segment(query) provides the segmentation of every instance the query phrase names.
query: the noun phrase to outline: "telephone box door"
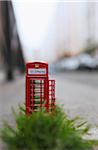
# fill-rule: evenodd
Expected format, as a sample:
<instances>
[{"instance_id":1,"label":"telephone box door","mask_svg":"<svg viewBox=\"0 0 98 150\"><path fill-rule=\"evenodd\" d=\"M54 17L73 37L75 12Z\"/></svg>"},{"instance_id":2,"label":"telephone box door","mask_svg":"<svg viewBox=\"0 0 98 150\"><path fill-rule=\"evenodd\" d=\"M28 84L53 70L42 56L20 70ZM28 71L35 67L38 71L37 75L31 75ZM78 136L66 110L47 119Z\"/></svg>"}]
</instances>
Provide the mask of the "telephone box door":
<instances>
[{"instance_id":1,"label":"telephone box door","mask_svg":"<svg viewBox=\"0 0 98 150\"><path fill-rule=\"evenodd\" d=\"M35 111L39 111L39 109L43 107L44 108L45 108L47 112L49 108L49 106L48 102L49 104L48 96L49 98L48 91L49 90L47 84L48 84L48 80L44 78L29 78L28 80L29 84L27 85L30 85L29 88L30 93L28 93L29 103L30 104L26 104L29 106L27 110L27 114L30 113L34 112Z\"/></svg>"}]
</instances>

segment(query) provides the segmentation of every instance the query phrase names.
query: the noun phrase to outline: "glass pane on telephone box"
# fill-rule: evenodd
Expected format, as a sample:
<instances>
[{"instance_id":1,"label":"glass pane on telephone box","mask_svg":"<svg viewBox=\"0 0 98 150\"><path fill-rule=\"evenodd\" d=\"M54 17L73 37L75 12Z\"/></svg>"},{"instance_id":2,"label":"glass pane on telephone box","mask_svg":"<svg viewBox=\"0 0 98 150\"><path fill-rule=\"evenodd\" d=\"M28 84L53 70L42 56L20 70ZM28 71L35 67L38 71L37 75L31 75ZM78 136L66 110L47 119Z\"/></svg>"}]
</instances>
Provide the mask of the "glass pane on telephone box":
<instances>
[{"instance_id":1,"label":"glass pane on telephone box","mask_svg":"<svg viewBox=\"0 0 98 150\"><path fill-rule=\"evenodd\" d=\"M44 102L44 80L40 80L36 79L37 80L31 79L30 80L30 97L31 109L33 109L36 111L37 109L43 106ZM33 108L32 107L33 105Z\"/></svg>"}]
</instances>

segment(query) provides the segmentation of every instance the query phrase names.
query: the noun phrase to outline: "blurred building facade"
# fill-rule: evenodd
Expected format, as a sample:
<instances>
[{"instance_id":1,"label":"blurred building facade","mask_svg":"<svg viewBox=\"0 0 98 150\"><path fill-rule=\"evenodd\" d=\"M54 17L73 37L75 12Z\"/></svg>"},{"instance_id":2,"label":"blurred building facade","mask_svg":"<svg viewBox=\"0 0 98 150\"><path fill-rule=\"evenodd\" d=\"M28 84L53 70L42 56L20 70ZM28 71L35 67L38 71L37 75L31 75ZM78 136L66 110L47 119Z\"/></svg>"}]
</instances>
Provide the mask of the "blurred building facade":
<instances>
[{"instance_id":1,"label":"blurred building facade","mask_svg":"<svg viewBox=\"0 0 98 150\"><path fill-rule=\"evenodd\" d=\"M84 48L88 46L90 43L97 44L98 42L98 4L97 2L83 1L76 2L68 1L70 2L62 1L57 1L48 2L50 1L42 2L32 2L32 1L20 3L13 0L13 4L15 12L19 32L24 49L24 53L26 61L37 60L43 60L51 62L51 61L55 61L55 60L66 52L77 53L84 50Z\"/></svg>"},{"instance_id":2,"label":"blurred building facade","mask_svg":"<svg viewBox=\"0 0 98 150\"><path fill-rule=\"evenodd\" d=\"M85 49L90 45L94 44L95 48L98 43L98 4L97 2L93 2L85 1L76 2L68 1L70 2L62 1L57 1L53 0L52 2L47 1L45 2L39 2L27 1L21 2L13 0L12 3L12 7L10 4L10 16L11 28L10 32L11 36L11 45L12 49L14 49L12 53L17 53L20 58L16 63L20 61L23 61L19 63L23 63L25 61L33 61L40 60L45 61L52 62L64 55L71 54L71 55L79 53ZM0 22L0 40L1 46L3 42L4 43L4 32L2 26L3 28L1 21ZM1 20L4 20L4 14L3 16L0 8ZM17 49L21 49L21 45L22 46L21 57L19 50L17 52ZM0 2L1 3L5 4L3 3L9 3L7 2ZM2 56L0 56L1 57L1 61L3 60ZM6 45L6 44L3 44L3 46ZM2 6L1 4L0 7ZM13 33L12 31L13 28ZM0 65L2 64L1 62Z\"/></svg>"}]
</instances>

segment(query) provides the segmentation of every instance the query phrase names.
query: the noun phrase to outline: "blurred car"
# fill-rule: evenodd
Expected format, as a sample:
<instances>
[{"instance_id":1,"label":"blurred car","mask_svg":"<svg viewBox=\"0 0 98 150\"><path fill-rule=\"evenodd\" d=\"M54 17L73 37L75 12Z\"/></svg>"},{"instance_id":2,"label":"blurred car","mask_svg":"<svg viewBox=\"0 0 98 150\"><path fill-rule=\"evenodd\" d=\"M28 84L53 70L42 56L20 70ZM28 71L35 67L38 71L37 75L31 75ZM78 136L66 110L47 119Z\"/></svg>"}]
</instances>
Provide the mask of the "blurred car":
<instances>
[{"instance_id":1,"label":"blurred car","mask_svg":"<svg viewBox=\"0 0 98 150\"><path fill-rule=\"evenodd\" d=\"M78 70L82 69L86 70L84 69L89 70L97 70L98 68L98 57L92 57L91 55L84 53L77 56L73 56L68 58L64 58L61 60L57 62L56 62L54 66L56 67L53 67L57 70Z\"/></svg>"}]
</instances>

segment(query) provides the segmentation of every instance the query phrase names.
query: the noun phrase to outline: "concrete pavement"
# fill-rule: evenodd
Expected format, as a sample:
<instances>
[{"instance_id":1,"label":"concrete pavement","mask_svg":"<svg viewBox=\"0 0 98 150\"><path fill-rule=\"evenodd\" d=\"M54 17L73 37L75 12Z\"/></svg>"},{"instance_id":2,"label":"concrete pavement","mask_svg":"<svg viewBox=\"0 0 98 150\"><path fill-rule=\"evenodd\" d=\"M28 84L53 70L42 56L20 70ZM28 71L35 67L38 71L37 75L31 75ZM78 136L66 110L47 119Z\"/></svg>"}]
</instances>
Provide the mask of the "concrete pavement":
<instances>
[{"instance_id":1,"label":"concrete pavement","mask_svg":"<svg viewBox=\"0 0 98 150\"><path fill-rule=\"evenodd\" d=\"M80 116L84 118L86 120L91 124L93 125L97 124L98 126L98 77L97 72L95 73L88 72L86 73L80 72L82 73L77 72L75 73L61 73L53 75L52 78L56 80L56 95L57 103L61 104L64 108L66 113L71 117ZM13 119L11 109L12 105L15 108L17 108L18 104L25 102L25 77L22 76L17 78L16 79L15 81L10 83L6 83L2 81L0 81L0 128L2 125L2 120L8 120L11 124L13 123ZM2 145L1 143L0 146L0 150L3 150Z\"/></svg>"},{"instance_id":2,"label":"concrete pavement","mask_svg":"<svg viewBox=\"0 0 98 150\"><path fill-rule=\"evenodd\" d=\"M98 77L97 73L62 73L51 76L56 80L56 93L57 103L63 104L63 106L65 109L66 113L68 113L68 115L73 117L74 116L80 115L81 116L88 120L91 124L98 124L98 100ZM15 107L20 103L25 102L25 77L21 76L22 77L18 77L15 81L10 83L0 82L0 123L1 125L1 120L5 118L10 118L7 116L10 116L11 112L11 108L12 106Z\"/></svg>"},{"instance_id":3,"label":"concrete pavement","mask_svg":"<svg viewBox=\"0 0 98 150\"><path fill-rule=\"evenodd\" d=\"M66 114L67 112L69 116L73 117L78 115L82 117L88 121L89 123L94 124L98 124L98 75L97 75L98 73L89 73L91 72L85 73L80 72L82 73L76 72L78 73L61 73L57 75L54 76L54 77L56 80L56 90L57 102L64 105L62 106L64 107Z\"/></svg>"}]
</instances>

